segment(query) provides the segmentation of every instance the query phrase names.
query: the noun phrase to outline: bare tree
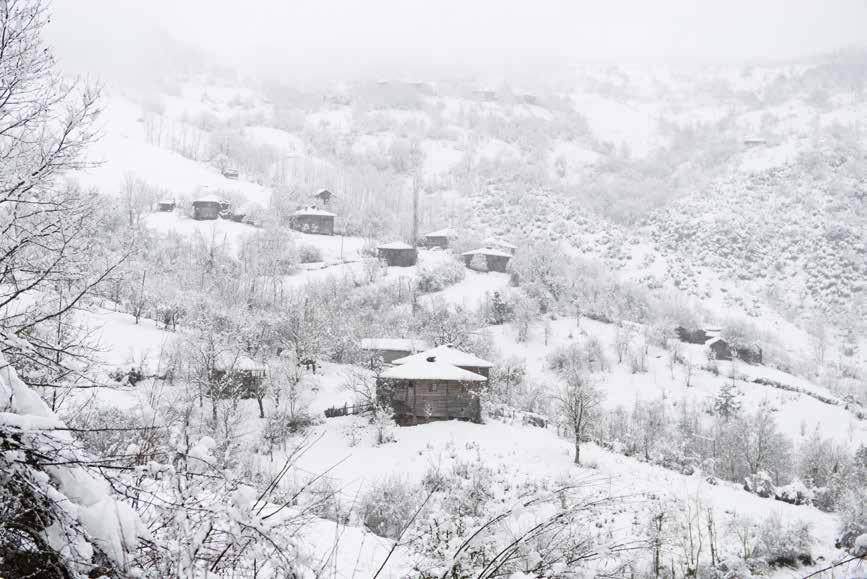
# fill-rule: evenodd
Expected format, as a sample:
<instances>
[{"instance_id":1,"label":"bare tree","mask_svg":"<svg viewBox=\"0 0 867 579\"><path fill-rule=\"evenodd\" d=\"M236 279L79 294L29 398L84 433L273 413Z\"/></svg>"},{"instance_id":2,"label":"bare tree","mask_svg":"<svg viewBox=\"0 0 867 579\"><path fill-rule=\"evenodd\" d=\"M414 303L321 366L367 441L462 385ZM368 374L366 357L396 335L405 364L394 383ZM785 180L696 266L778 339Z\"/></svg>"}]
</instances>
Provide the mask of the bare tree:
<instances>
[{"instance_id":1,"label":"bare tree","mask_svg":"<svg viewBox=\"0 0 867 579\"><path fill-rule=\"evenodd\" d=\"M574 438L575 452L574 460L575 464L581 465L581 443L589 429L598 417L597 410L602 401L602 394L585 374L576 368L568 368L565 374L565 382L558 399L561 405L561 411Z\"/></svg>"}]
</instances>

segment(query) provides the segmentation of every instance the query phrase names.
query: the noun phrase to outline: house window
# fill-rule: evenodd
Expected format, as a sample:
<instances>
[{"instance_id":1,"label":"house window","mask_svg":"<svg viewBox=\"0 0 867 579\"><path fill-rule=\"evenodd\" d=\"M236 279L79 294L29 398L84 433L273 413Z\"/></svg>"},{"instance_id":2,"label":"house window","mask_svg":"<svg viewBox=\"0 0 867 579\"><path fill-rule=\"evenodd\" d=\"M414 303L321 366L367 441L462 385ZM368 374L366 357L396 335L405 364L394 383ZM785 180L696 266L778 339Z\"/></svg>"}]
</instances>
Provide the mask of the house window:
<instances>
[{"instance_id":1,"label":"house window","mask_svg":"<svg viewBox=\"0 0 867 579\"><path fill-rule=\"evenodd\" d=\"M429 392L436 392L437 388L437 387L436 383L433 383L433 382L429 384Z\"/></svg>"}]
</instances>

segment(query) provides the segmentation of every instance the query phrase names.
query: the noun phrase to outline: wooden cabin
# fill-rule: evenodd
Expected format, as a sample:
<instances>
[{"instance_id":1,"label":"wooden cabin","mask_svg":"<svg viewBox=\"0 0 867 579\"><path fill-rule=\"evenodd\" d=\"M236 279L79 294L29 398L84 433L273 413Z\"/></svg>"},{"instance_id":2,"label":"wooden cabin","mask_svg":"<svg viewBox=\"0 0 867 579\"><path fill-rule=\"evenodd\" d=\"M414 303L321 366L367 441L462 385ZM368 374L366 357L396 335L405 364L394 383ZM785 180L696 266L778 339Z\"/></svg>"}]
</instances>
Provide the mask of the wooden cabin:
<instances>
[{"instance_id":1,"label":"wooden cabin","mask_svg":"<svg viewBox=\"0 0 867 579\"><path fill-rule=\"evenodd\" d=\"M222 170L222 175L228 179L237 180L239 177L239 173L238 169L234 168L226 168Z\"/></svg>"},{"instance_id":2,"label":"wooden cabin","mask_svg":"<svg viewBox=\"0 0 867 579\"><path fill-rule=\"evenodd\" d=\"M484 240L483 243L486 247L491 248L498 249L507 253L514 256L517 247L509 242L499 238L490 237Z\"/></svg>"},{"instance_id":3,"label":"wooden cabin","mask_svg":"<svg viewBox=\"0 0 867 579\"><path fill-rule=\"evenodd\" d=\"M465 264L468 268L483 271L506 272L508 264L512 256L511 254L498 249L485 247L465 252L462 254ZM483 267L479 265L479 260L481 260Z\"/></svg>"},{"instance_id":4,"label":"wooden cabin","mask_svg":"<svg viewBox=\"0 0 867 579\"><path fill-rule=\"evenodd\" d=\"M421 340L410 338L369 338L361 340L360 348L367 355L371 367L376 365L377 360L381 360L385 364L391 365L395 360L407 357L422 351L429 349L429 345Z\"/></svg>"},{"instance_id":5,"label":"wooden cabin","mask_svg":"<svg viewBox=\"0 0 867 579\"><path fill-rule=\"evenodd\" d=\"M334 222L336 215L330 212L318 209L314 206L308 208L300 209L292 215L290 225L292 229L306 233L325 235L334 235Z\"/></svg>"},{"instance_id":6,"label":"wooden cabin","mask_svg":"<svg viewBox=\"0 0 867 579\"><path fill-rule=\"evenodd\" d=\"M406 243L398 241L377 246L377 254L379 258L385 261L388 266L401 267L409 267L415 265L417 261L418 253L416 248Z\"/></svg>"},{"instance_id":7,"label":"wooden cabin","mask_svg":"<svg viewBox=\"0 0 867 579\"><path fill-rule=\"evenodd\" d=\"M450 228L443 229L428 233L424 237L425 245L429 248L437 247L443 249L447 249L450 245L451 241L457 238L456 232Z\"/></svg>"},{"instance_id":8,"label":"wooden cabin","mask_svg":"<svg viewBox=\"0 0 867 579\"><path fill-rule=\"evenodd\" d=\"M714 337L707 341L706 345L710 357L717 360L731 360L735 358L749 364L763 364L763 351L758 345L735 347L731 346L727 341L720 337Z\"/></svg>"},{"instance_id":9,"label":"wooden cabin","mask_svg":"<svg viewBox=\"0 0 867 579\"><path fill-rule=\"evenodd\" d=\"M227 354L219 355L209 374L209 380L212 386L216 391L219 398L230 398L234 397L244 399L256 398L260 393L266 374L266 367L262 364L243 354Z\"/></svg>"},{"instance_id":10,"label":"wooden cabin","mask_svg":"<svg viewBox=\"0 0 867 579\"><path fill-rule=\"evenodd\" d=\"M400 365L425 361L432 356L438 360L488 378L490 370L493 364L470 353L464 352L446 344L432 348L411 356L394 360L394 365Z\"/></svg>"},{"instance_id":11,"label":"wooden cabin","mask_svg":"<svg viewBox=\"0 0 867 579\"><path fill-rule=\"evenodd\" d=\"M221 198L214 196L207 196L196 199L192 202L193 214L193 219L200 220L215 220L222 215L221 213L228 210L229 204Z\"/></svg>"},{"instance_id":12,"label":"wooden cabin","mask_svg":"<svg viewBox=\"0 0 867 579\"><path fill-rule=\"evenodd\" d=\"M457 419L477 422L481 422L481 407L479 393L487 378L483 376L439 360L433 354L424 359L395 366L382 373L377 382L377 397L381 402L390 404L394 410L397 423L404 426L439 420Z\"/></svg>"},{"instance_id":13,"label":"wooden cabin","mask_svg":"<svg viewBox=\"0 0 867 579\"><path fill-rule=\"evenodd\" d=\"M161 200L157 202L157 212L173 212L176 207L176 202L173 200Z\"/></svg>"}]
</instances>

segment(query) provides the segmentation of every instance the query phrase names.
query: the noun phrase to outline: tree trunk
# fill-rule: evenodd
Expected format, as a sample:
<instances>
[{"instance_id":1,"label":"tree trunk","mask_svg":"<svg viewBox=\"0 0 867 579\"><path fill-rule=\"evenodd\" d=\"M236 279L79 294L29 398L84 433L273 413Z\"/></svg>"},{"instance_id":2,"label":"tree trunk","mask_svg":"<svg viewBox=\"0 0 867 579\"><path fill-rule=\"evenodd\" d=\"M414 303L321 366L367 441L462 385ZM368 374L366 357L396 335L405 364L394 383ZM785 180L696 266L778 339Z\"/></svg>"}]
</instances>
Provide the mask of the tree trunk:
<instances>
[{"instance_id":1,"label":"tree trunk","mask_svg":"<svg viewBox=\"0 0 867 579\"><path fill-rule=\"evenodd\" d=\"M580 438L576 433L575 440L575 449L574 464L578 465L582 464L580 462Z\"/></svg>"},{"instance_id":2,"label":"tree trunk","mask_svg":"<svg viewBox=\"0 0 867 579\"><path fill-rule=\"evenodd\" d=\"M257 397L257 401L259 410L259 417L263 419L265 418L265 416L263 404L263 398L261 397Z\"/></svg>"}]
</instances>

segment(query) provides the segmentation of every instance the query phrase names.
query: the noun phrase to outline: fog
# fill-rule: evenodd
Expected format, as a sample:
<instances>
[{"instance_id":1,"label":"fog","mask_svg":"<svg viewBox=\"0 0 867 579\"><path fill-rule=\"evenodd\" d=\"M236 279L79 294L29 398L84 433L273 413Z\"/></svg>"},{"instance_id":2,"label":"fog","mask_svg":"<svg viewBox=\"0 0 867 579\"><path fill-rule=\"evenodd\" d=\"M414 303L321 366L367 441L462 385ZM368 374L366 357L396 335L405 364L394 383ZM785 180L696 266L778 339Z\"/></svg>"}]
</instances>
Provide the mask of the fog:
<instances>
[{"instance_id":1,"label":"fog","mask_svg":"<svg viewBox=\"0 0 867 579\"><path fill-rule=\"evenodd\" d=\"M243 4L226 0L157 0L146 3L105 0L55 0L50 38L66 68L105 75L124 73L147 74L177 58L177 54L200 52L221 63L255 73L283 76L343 77L385 71L412 74L432 69L516 74L583 61L619 62L750 61L789 59L864 43L867 26L867 3L860 0L734 0L727 2L684 0L616 0L609 2L554 0L437 0L256 0Z\"/></svg>"}]
</instances>

